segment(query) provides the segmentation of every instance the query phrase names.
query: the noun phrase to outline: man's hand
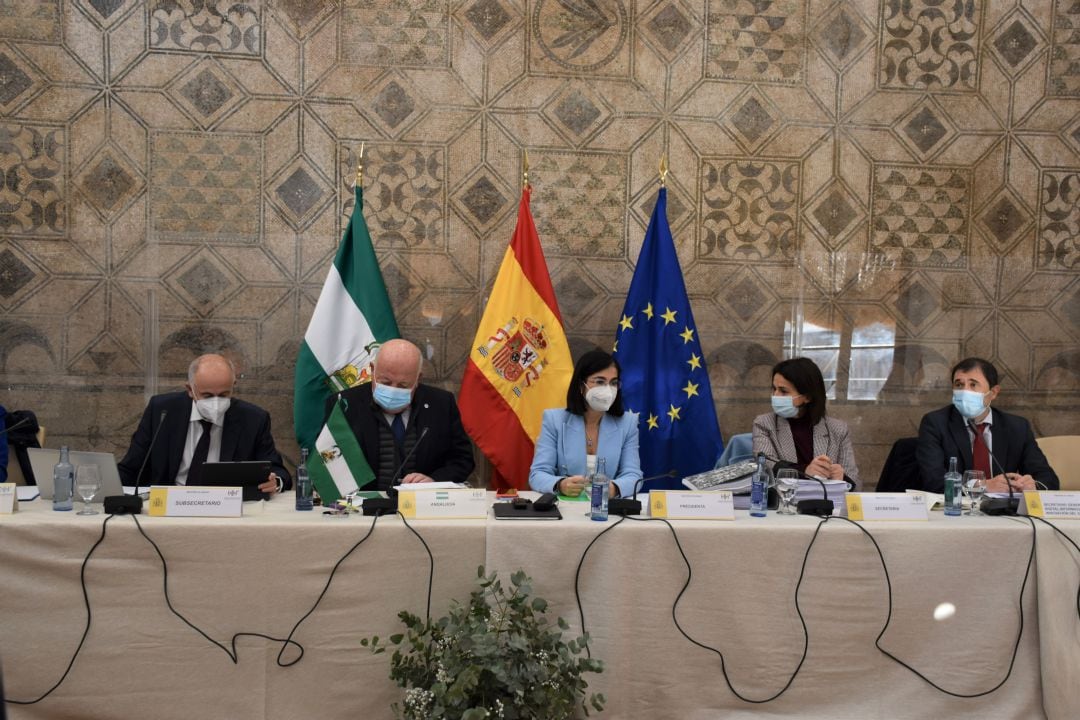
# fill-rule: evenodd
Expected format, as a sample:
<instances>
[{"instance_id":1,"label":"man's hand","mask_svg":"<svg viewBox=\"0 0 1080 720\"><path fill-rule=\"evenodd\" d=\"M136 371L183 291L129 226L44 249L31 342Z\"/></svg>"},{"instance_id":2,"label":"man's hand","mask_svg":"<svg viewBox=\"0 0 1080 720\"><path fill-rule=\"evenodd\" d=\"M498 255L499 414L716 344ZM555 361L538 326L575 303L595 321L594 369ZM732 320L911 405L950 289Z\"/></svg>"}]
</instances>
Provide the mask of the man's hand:
<instances>
[{"instance_id":1,"label":"man's hand","mask_svg":"<svg viewBox=\"0 0 1080 720\"><path fill-rule=\"evenodd\" d=\"M401 484L428 483L435 481L431 477L420 473L414 472L406 475L401 479Z\"/></svg>"},{"instance_id":2,"label":"man's hand","mask_svg":"<svg viewBox=\"0 0 1080 720\"><path fill-rule=\"evenodd\" d=\"M278 493L279 483L278 476L274 473L270 473L266 481L260 484L258 488L261 492L272 495Z\"/></svg>"},{"instance_id":3,"label":"man's hand","mask_svg":"<svg viewBox=\"0 0 1080 720\"><path fill-rule=\"evenodd\" d=\"M1010 484L1014 493L1029 491L1036 491L1035 481L1031 475L1021 475L1017 473L1007 473L1005 474L1000 474L990 479L987 483L987 492L996 493L1008 493Z\"/></svg>"}]
</instances>

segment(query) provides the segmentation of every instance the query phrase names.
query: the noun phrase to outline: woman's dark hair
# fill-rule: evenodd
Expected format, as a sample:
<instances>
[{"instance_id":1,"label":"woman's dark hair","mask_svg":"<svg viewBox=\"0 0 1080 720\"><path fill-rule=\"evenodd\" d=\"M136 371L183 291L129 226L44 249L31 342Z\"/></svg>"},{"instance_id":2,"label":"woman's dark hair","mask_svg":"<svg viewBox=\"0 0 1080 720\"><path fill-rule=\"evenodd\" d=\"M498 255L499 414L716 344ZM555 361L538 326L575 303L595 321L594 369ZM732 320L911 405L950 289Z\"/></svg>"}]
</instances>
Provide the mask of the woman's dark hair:
<instances>
[{"instance_id":1,"label":"woman's dark hair","mask_svg":"<svg viewBox=\"0 0 1080 720\"><path fill-rule=\"evenodd\" d=\"M803 357L786 359L778 363L773 367L770 379L778 373L794 386L798 393L806 397L805 410L812 424L816 425L826 414L826 391L823 377L819 368L811 359Z\"/></svg>"},{"instance_id":2,"label":"woman's dark hair","mask_svg":"<svg viewBox=\"0 0 1080 720\"><path fill-rule=\"evenodd\" d=\"M578 416L584 415L588 406L584 397L584 384L591 375L614 366L621 380L621 368L617 360L611 354L598 349L586 352L577 361L567 392L567 411ZM606 413L616 417L621 417L624 413L622 402L622 390L619 386L614 402Z\"/></svg>"}]
</instances>

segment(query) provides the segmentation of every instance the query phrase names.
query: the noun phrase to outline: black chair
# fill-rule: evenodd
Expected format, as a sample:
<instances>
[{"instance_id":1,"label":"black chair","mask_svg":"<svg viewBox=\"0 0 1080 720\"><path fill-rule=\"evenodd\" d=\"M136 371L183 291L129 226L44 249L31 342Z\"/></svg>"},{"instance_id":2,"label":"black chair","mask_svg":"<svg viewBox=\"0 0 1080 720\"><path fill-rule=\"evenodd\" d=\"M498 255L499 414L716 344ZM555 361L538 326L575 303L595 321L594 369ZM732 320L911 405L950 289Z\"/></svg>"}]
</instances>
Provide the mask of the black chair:
<instances>
[{"instance_id":1,"label":"black chair","mask_svg":"<svg viewBox=\"0 0 1080 720\"><path fill-rule=\"evenodd\" d=\"M922 480L916 456L918 438L901 438L894 443L886 460L876 488L877 492L902 492L908 489L922 490Z\"/></svg>"}]
</instances>

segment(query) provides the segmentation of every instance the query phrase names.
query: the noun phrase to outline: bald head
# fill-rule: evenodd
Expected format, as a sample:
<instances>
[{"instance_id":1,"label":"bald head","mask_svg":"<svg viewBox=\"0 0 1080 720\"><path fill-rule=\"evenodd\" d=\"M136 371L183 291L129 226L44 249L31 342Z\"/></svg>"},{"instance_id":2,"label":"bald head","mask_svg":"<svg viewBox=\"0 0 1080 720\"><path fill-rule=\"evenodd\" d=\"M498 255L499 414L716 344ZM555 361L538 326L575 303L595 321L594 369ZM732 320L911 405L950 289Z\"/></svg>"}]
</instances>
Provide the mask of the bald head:
<instances>
[{"instance_id":1,"label":"bald head","mask_svg":"<svg viewBox=\"0 0 1080 720\"><path fill-rule=\"evenodd\" d=\"M207 398L216 396L227 397L231 396L235 382L235 373L232 363L226 358L217 354L205 354L195 359L189 366L187 387L188 393L193 399Z\"/></svg>"},{"instance_id":2,"label":"bald head","mask_svg":"<svg viewBox=\"0 0 1080 720\"><path fill-rule=\"evenodd\" d=\"M375 359L373 371L374 380L379 384L402 388L413 388L418 384L421 372L421 353L418 347L409 341L402 339L392 339L381 345Z\"/></svg>"}]
</instances>

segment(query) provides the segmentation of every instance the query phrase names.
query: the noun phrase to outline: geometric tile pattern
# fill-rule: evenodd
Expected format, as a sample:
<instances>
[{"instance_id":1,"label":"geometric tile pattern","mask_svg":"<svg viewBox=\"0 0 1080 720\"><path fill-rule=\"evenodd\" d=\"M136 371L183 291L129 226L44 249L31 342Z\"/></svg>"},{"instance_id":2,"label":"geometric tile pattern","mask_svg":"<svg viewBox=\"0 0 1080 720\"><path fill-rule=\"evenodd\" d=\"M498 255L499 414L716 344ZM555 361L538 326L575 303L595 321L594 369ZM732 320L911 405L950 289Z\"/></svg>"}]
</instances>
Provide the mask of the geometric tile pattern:
<instances>
[{"instance_id":1,"label":"geometric tile pattern","mask_svg":"<svg viewBox=\"0 0 1080 720\"><path fill-rule=\"evenodd\" d=\"M1054 13L1051 58L1049 72L1048 94L1058 96L1073 97L1080 96L1080 5L1070 0L1055 0L1053 6Z\"/></svg>"},{"instance_id":2,"label":"geometric tile pattern","mask_svg":"<svg viewBox=\"0 0 1080 720\"><path fill-rule=\"evenodd\" d=\"M0 5L0 37L13 39L55 42L60 39L60 0L20 0L16 2L6 2Z\"/></svg>"},{"instance_id":3,"label":"geometric tile pattern","mask_svg":"<svg viewBox=\"0 0 1080 720\"><path fill-rule=\"evenodd\" d=\"M872 216L869 249L905 266L947 267L962 266L966 249L970 209L971 173L962 169L901 166L883 164L874 166L872 197Z\"/></svg>"},{"instance_id":4,"label":"geometric tile pattern","mask_svg":"<svg viewBox=\"0 0 1080 720\"><path fill-rule=\"evenodd\" d=\"M801 83L805 58L806 0L789 0L782 2L755 2L751 0L721 0L711 3L708 24L707 77L760 82Z\"/></svg>"},{"instance_id":5,"label":"geometric tile pattern","mask_svg":"<svg viewBox=\"0 0 1080 720\"><path fill-rule=\"evenodd\" d=\"M62 129L29 124L0 122L0 169L3 183L0 207L0 230L6 235L46 237L62 237L66 232L65 133Z\"/></svg>"},{"instance_id":6,"label":"geometric tile pattern","mask_svg":"<svg viewBox=\"0 0 1080 720\"><path fill-rule=\"evenodd\" d=\"M240 135L159 132L151 140L152 189L150 203L151 231L161 240L212 240L238 242L256 242L259 236L262 147L260 138Z\"/></svg>"},{"instance_id":7,"label":"geometric tile pattern","mask_svg":"<svg viewBox=\"0 0 1080 720\"><path fill-rule=\"evenodd\" d=\"M534 216L539 234L545 244L545 252L584 257L623 257L625 253L625 236L623 225L626 209L626 160L619 157L597 154L544 153L539 161L533 157L529 180L534 186L531 204L560 209L557 213L546 213L541 217Z\"/></svg>"},{"instance_id":8,"label":"geometric tile pattern","mask_svg":"<svg viewBox=\"0 0 1080 720\"><path fill-rule=\"evenodd\" d=\"M748 158L735 159L713 159L703 162L701 171L702 185L701 205L702 227L702 256L720 259L781 262L791 259L797 248L797 224L800 168L796 162L760 161Z\"/></svg>"},{"instance_id":9,"label":"geometric tile pattern","mask_svg":"<svg viewBox=\"0 0 1080 720\"><path fill-rule=\"evenodd\" d=\"M982 11L980 3L942 3L938 0L914 0L903 3L881 3L882 18L879 43L879 85L884 88L972 91L977 90L978 74L979 37Z\"/></svg>"},{"instance_id":10,"label":"geometric tile pattern","mask_svg":"<svg viewBox=\"0 0 1080 720\"><path fill-rule=\"evenodd\" d=\"M344 0L341 50L343 61L351 64L390 67L445 67L449 62L449 0L432 0L420 3L384 3L367 0Z\"/></svg>"},{"instance_id":11,"label":"geometric tile pattern","mask_svg":"<svg viewBox=\"0 0 1080 720\"><path fill-rule=\"evenodd\" d=\"M862 475L875 478L894 435L914 430L923 411L948 403L947 367L962 353L989 355L1005 374L1001 406L1031 417L1038 434L1065 434L1079 425L1080 347L1080 8L1074 1L996 2L789 0L365 0L0 0L0 356L6 404L34 407L55 441L123 453L147 394L180 387L192 354L221 348L245 373L237 391L272 411L276 440L292 462L292 380L298 347L352 208L356 155L364 142L364 212L401 332L425 348L425 379L456 392L489 287L516 224L524 150L529 150L530 204L574 351L610 344L658 189L657 162L667 157L668 214L725 435L745 430L762 406L769 370L793 342L825 364L835 396L828 411L850 422Z\"/></svg>"},{"instance_id":12,"label":"geometric tile pattern","mask_svg":"<svg viewBox=\"0 0 1080 720\"><path fill-rule=\"evenodd\" d=\"M231 0L153 0L150 10L150 47L154 49L180 50L200 53L209 52L253 56L259 54L261 29L259 1L238 2Z\"/></svg>"}]
</instances>

